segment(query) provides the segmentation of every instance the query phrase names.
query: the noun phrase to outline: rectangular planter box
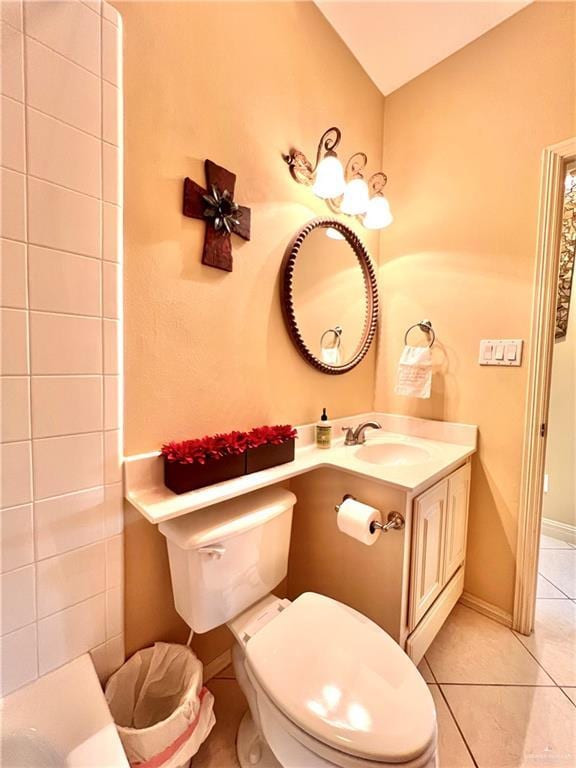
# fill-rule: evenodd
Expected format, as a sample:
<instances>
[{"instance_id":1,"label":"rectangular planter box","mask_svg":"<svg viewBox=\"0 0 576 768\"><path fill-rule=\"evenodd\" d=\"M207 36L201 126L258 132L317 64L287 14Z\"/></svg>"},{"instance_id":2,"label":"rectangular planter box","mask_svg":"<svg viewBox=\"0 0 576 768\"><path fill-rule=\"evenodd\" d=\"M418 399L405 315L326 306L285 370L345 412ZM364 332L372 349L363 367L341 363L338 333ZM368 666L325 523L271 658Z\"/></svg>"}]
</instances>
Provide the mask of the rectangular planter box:
<instances>
[{"instance_id":1,"label":"rectangular planter box","mask_svg":"<svg viewBox=\"0 0 576 768\"><path fill-rule=\"evenodd\" d=\"M164 484L177 495L210 485L232 479L245 474L246 453L240 455L228 456L213 460L209 460L204 464L183 464L176 462L170 462L164 459Z\"/></svg>"},{"instance_id":2,"label":"rectangular planter box","mask_svg":"<svg viewBox=\"0 0 576 768\"><path fill-rule=\"evenodd\" d=\"M295 439L294 438L284 443L277 445L264 445L257 448L249 448L246 453L246 474L248 474L293 461L295 456Z\"/></svg>"}]
</instances>

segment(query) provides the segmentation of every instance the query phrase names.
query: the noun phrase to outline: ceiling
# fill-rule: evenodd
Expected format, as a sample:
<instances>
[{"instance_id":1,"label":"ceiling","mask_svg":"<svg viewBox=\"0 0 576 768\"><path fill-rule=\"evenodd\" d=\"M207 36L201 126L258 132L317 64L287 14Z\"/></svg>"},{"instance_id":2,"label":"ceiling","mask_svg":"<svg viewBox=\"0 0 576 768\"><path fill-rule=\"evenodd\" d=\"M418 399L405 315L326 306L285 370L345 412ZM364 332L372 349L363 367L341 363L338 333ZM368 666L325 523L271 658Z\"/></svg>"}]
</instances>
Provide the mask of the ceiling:
<instances>
[{"instance_id":1,"label":"ceiling","mask_svg":"<svg viewBox=\"0 0 576 768\"><path fill-rule=\"evenodd\" d=\"M314 0L318 7L383 94L388 94L449 56L527 5L531 0L511 2L507 0L456 0L446 2L401 0Z\"/></svg>"}]
</instances>

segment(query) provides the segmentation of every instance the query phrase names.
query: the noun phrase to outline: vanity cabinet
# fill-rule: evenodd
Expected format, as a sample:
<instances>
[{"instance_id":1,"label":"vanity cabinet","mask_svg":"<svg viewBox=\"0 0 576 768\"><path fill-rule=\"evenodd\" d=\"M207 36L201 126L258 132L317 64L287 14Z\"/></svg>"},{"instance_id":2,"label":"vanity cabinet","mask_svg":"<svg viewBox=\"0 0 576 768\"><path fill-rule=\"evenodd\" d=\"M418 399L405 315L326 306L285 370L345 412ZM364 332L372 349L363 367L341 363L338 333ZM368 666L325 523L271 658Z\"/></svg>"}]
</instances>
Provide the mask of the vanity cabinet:
<instances>
[{"instance_id":1,"label":"vanity cabinet","mask_svg":"<svg viewBox=\"0 0 576 768\"><path fill-rule=\"evenodd\" d=\"M415 629L465 560L470 476L470 464L466 464L422 494L415 498L413 504L413 513L408 622L409 632Z\"/></svg>"}]
</instances>

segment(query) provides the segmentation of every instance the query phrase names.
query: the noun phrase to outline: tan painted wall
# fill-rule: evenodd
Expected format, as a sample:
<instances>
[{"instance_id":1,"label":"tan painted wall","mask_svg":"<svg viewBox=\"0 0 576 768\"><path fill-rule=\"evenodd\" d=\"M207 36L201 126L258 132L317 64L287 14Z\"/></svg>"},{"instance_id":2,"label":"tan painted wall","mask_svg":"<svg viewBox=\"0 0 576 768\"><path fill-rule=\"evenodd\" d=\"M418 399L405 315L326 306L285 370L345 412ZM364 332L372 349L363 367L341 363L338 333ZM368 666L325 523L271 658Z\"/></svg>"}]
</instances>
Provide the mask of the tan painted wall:
<instances>
[{"instance_id":1,"label":"tan painted wall","mask_svg":"<svg viewBox=\"0 0 576 768\"><path fill-rule=\"evenodd\" d=\"M271 422L301 423L316 420L325 405L332 417L373 408L375 349L355 371L343 377L319 374L299 357L284 328L278 298L278 275L285 249L296 231L312 217L329 215L326 205L292 180L280 154L294 145L314 156L319 135L332 124L343 130L342 158L360 149L368 153L374 172L381 155L384 99L313 4L306 2L261 3L211 2L115 2L124 20L125 140L125 451L126 455L157 449L163 441ZM128 512L126 534L126 637L128 653L156 639L185 639L186 629L173 610L163 538L140 516ZM203 159L210 158L237 173L236 199L252 208L252 239L248 244L234 238L234 272L229 274L200 265L204 224L181 216L182 179L187 175L203 183ZM221 635L198 641L210 649L202 657L213 658L229 640ZM377 261L379 235L362 231L362 236Z\"/></svg>"},{"instance_id":2,"label":"tan painted wall","mask_svg":"<svg viewBox=\"0 0 576 768\"><path fill-rule=\"evenodd\" d=\"M520 368L478 367L478 347L480 338L529 336L541 151L546 146L575 135L575 25L573 3L536 3L386 98L383 166L389 177L389 197L396 222L382 234L380 280L382 319L375 402L377 409L480 425L480 450L473 467L466 590L510 612L512 608L527 362ZM430 317L439 337L433 354L436 362L432 398L423 402L393 395L395 371L407 325Z\"/></svg>"}]
</instances>

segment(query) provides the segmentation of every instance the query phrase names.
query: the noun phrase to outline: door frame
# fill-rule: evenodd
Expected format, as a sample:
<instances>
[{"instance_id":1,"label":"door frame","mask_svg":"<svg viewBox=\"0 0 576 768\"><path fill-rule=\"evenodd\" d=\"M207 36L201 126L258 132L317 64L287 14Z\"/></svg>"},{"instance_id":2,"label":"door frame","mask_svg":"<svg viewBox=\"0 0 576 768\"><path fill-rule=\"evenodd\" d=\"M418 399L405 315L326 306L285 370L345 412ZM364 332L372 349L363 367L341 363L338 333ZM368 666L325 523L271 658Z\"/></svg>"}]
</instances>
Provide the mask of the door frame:
<instances>
[{"instance_id":1,"label":"door frame","mask_svg":"<svg viewBox=\"0 0 576 768\"><path fill-rule=\"evenodd\" d=\"M538 233L535 265L530 354L528 365L528 379L517 544L517 555L512 628L526 636L534 629L535 606L541 522L546 441L546 429L548 418L557 296L564 170L566 163L576 156L576 136L566 141L545 148L542 157Z\"/></svg>"}]
</instances>

